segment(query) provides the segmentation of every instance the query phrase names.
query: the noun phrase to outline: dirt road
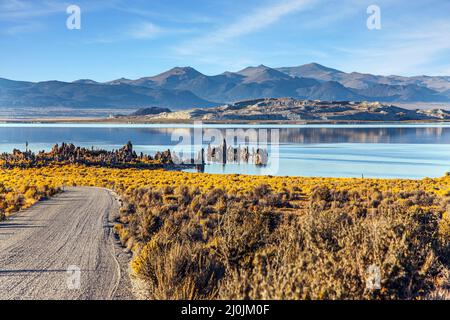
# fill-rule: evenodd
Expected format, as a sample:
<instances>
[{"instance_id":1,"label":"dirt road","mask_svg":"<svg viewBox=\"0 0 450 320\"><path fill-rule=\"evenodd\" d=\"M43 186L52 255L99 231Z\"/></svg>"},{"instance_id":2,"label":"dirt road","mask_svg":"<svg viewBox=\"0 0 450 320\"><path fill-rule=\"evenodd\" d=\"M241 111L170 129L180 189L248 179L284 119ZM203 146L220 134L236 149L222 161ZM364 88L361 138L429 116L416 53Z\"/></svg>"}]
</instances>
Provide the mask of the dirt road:
<instances>
[{"instance_id":1,"label":"dirt road","mask_svg":"<svg viewBox=\"0 0 450 320\"><path fill-rule=\"evenodd\" d=\"M0 222L0 299L115 299L124 273L118 260L117 248L112 233L112 218L118 211L118 204L111 193L106 189L81 187L82 188L71 188L51 199L40 202L31 208L15 215L9 220Z\"/></svg>"}]
</instances>

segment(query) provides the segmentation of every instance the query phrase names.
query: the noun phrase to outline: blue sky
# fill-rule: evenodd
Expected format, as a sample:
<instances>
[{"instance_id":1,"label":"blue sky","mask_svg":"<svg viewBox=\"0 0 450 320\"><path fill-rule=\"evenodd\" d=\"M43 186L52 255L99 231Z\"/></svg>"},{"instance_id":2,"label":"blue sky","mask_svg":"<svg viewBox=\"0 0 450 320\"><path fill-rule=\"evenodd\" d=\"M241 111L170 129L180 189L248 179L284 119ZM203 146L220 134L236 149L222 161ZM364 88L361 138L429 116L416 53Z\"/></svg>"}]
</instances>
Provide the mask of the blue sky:
<instances>
[{"instance_id":1,"label":"blue sky","mask_svg":"<svg viewBox=\"0 0 450 320\"><path fill-rule=\"evenodd\" d=\"M378 74L419 75L450 75L450 1L435 0L421 1L390 0L164 0L59 1L55 0L0 0L0 77L21 80L37 81L54 79L68 81L85 78L103 81L124 77L133 79L156 74L176 66L191 66L208 75L229 71L236 71L250 65L264 64L272 67L293 66L311 62L316 62L348 72L355 71ZM71 3L81 7L81 30L66 29L67 8ZM366 27L367 7L374 4L381 8L381 30L370 30Z\"/></svg>"}]
</instances>

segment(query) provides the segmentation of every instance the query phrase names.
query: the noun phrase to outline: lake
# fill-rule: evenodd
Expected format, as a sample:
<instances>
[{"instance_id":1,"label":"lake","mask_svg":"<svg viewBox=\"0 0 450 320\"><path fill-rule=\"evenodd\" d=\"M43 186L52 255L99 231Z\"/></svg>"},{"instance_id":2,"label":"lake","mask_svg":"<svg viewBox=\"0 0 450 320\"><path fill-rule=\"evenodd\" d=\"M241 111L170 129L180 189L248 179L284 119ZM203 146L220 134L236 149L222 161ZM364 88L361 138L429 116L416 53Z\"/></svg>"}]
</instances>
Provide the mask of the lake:
<instances>
[{"instance_id":1,"label":"lake","mask_svg":"<svg viewBox=\"0 0 450 320\"><path fill-rule=\"evenodd\" d=\"M150 154L170 148L189 157L202 146L206 148L209 141L214 145L218 145L226 136L228 144L239 145L246 143L256 148L265 131L268 135L267 146L269 153L269 164L265 167L258 167L251 164L210 164L205 166L205 172L212 173L266 174L284 176L358 177L409 178L440 177L450 170L450 124L380 124L358 125L205 125L201 127L192 125L149 124L145 125L111 124L8 124L2 123L0 127L0 152L10 152L15 148L24 150L26 141L32 151L49 150L55 143L69 142L79 146L101 148L110 150L120 148L128 141L132 141L136 151ZM193 139L194 134L201 132L200 138ZM251 139L258 136L256 140Z\"/></svg>"}]
</instances>

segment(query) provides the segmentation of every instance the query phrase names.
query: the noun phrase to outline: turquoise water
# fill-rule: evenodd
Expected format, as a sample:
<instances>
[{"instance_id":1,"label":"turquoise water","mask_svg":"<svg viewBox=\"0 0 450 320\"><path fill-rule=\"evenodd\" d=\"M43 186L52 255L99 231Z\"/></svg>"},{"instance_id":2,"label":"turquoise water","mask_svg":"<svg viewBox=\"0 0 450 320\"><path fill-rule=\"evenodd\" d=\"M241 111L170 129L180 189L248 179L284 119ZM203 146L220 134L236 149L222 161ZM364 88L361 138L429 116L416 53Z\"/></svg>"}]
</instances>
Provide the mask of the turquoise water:
<instances>
[{"instance_id":1,"label":"turquoise water","mask_svg":"<svg viewBox=\"0 0 450 320\"><path fill-rule=\"evenodd\" d=\"M269 165L265 167L257 167L247 164L211 164L206 166L205 171L212 173L267 174L285 176L361 177L412 178L435 177L442 176L450 170L450 124L417 124L411 125L389 124L351 125L266 125L262 126L246 125L204 125L200 128L192 125L173 125L83 124L0 124L0 152L11 152L13 148L24 149L27 141L31 150L48 150L56 143L69 142L86 147L104 148L109 150L119 148L128 141L132 141L137 152L152 154L159 150L170 149L184 152L198 149L201 143L205 148L209 140L205 138L219 131L223 136L237 128L241 128L240 132L248 133L253 130L257 132L267 130L269 134L276 131L280 139L267 145L270 154ZM195 132L202 132L201 142L192 140L187 144L187 137ZM179 142L182 135L186 141L181 147Z\"/></svg>"}]
</instances>

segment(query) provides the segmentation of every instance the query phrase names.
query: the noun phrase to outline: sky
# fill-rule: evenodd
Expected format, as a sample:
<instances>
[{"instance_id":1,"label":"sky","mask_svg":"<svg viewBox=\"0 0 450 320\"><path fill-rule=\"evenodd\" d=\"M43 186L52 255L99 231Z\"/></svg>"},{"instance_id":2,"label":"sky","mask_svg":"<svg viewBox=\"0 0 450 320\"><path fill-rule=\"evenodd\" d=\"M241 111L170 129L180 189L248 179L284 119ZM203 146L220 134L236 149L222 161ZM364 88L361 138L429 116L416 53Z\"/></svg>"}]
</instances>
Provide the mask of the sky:
<instances>
[{"instance_id":1,"label":"sky","mask_svg":"<svg viewBox=\"0 0 450 320\"><path fill-rule=\"evenodd\" d=\"M401 0L172 0L87 0L71 1L49 0L0 0L0 78L31 81L92 79L98 81L107 81L123 77L133 79L157 74L177 66L190 66L207 75L212 75L262 64L272 67L294 66L315 62L347 72L355 71L383 75L450 75L450 1L434 0L411 1ZM80 7L80 29L69 29L66 22L70 15L66 10L71 4ZM367 22L374 12L367 9L374 4L380 9L380 29L368 29Z\"/></svg>"}]
</instances>

